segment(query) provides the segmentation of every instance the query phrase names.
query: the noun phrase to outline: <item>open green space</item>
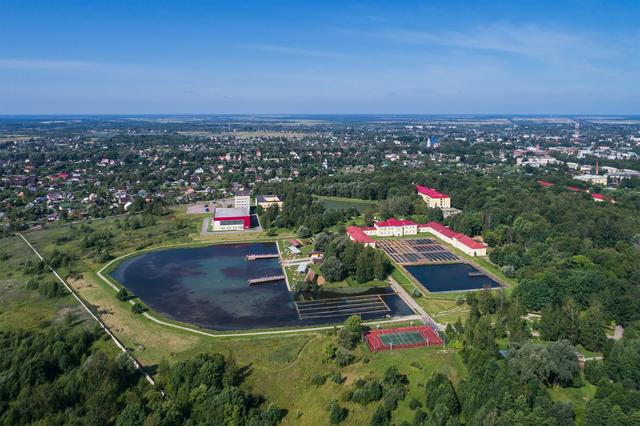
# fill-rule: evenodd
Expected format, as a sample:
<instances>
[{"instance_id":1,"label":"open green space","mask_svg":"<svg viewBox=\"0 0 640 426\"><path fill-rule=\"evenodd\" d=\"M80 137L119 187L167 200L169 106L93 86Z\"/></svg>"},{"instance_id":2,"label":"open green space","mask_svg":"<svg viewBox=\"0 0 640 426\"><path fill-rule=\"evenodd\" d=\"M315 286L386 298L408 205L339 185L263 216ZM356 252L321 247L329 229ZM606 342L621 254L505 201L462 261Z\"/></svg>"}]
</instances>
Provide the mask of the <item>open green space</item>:
<instances>
[{"instance_id":1,"label":"open green space","mask_svg":"<svg viewBox=\"0 0 640 426\"><path fill-rule=\"evenodd\" d=\"M375 209L377 205L377 202L370 200L365 200L341 197L317 196L313 196L321 201L326 208L332 210L336 210L354 208L361 212L361 213L367 210Z\"/></svg>"},{"instance_id":2,"label":"open green space","mask_svg":"<svg viewBox=\"0 0 640 426\"><path fill-rule=\"evenodd\" d=\"M594 397L597 389L596 386L587 383L581 387L567 387L563 388L558 386L549 389L550 396L552 400L565 403L569 402L573 405L575 416L576 424L583 424L585 415L587 402Z\"/></svg>"}]
</instances>

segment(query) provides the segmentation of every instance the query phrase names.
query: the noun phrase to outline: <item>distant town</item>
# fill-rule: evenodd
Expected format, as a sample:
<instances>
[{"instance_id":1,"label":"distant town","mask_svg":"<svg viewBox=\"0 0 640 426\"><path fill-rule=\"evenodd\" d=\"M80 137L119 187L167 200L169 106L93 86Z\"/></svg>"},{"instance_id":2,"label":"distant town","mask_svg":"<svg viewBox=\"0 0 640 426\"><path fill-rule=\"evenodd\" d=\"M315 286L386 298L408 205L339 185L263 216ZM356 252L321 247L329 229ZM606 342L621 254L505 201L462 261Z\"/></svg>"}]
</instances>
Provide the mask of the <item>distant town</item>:
<instances>
[{"instance_id":1,"label":"distant town","mask_svg":"<svg viewBox=\"0 0 640 426\"><path fill-rule=\"evenodd\" d=\"M174 205L232 197L240 191L250 191L261 184L315 177L368 173L387 169L433 167L460 172L475 172L491 175L513 171L543 178L552 172L571 190L588 192L598 201L616 201L615 189L636 185L640 178L637 164L640 147L640 121L632 119L594 118L417 118L373 119L362 121L311 121L294 118L256 123L214 117L207 120L173 119L134 119L115 118L104 121L93 119L53 120L29 119L0 121L0 164L2 183L0 221L5 231L25 229L56 221L104 217L149 208L155 203ZM445 216L454 212L455 204L443 209ZM367 194L353 194L359 198L372 198Z\"/></svg>"}]
</instances>

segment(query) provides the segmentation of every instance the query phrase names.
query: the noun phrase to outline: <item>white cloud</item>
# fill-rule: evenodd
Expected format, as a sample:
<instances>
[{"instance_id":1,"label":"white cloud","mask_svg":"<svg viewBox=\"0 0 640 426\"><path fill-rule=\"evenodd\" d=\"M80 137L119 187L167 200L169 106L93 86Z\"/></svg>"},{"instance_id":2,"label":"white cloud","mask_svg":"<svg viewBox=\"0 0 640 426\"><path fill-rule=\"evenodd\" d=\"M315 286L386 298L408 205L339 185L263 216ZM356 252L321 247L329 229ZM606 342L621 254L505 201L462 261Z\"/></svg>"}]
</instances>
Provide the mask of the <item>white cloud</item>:
<instances>
[{"instance_id":1,"label":"white cloud","mask_svg":"<svg viewBox=\"0 0 640 426\"><path fill-rule=\"evenodd\" d=\"M335 29L340 32L409 45L422 45L482 52L486 54L497 53L513 54L547 62L560 63L568 63L574 61L593 61L617 58L624 58L639 53L638 40L613 36L605 37L585 32L568 31L563 29L530 24L520 25L501 23L496 23L470 28L464 31L428 31L394 28L384 28L374 31L367 30Z\"/></svg>"},{"instance_id":2,"label":"white cloud","mask_svg":"<svg viewBox=\"0 0 640 426\"><path fill-rule=\"evenodd\" d=\"M321 57L327 57L347 59L354 59L363 58L362 56L339 52L303 48L268 44L243 44L241 47L248 49L261 51L296 55L300 56Z\"/></svg>"}]
</instances>

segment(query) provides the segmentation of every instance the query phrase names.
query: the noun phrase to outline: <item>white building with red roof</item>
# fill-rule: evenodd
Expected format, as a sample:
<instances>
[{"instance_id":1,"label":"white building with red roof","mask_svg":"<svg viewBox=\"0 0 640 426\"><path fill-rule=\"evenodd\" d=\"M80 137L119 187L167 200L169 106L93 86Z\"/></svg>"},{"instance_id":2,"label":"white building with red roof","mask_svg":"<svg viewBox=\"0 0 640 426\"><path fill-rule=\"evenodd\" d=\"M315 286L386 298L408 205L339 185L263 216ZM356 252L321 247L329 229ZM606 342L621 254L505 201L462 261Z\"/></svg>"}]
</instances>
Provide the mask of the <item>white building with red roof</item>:
<instances>
[{"instance_id":1,"label":"white building with red roof","mask_svg":"<svg viewBox=\"0 0 640 426\"><path fill-rule=\"evenodd\" d=\"M431 208L435 208L446 209L451 208L451 200L449 196L445 194L443 194L432 188L428 188L420 185L416 185L416 189L418 193L425 203Z\"/></svg>"},{"instance_id":2,"label":"white building with red roof","mask_svg":"<svg viewBox=\"0 0 640 426\"><path fill-rule=\"evenodd\" d=\"M418 232L416 223L409 220L400 220L393 218L391 218L384 221L379 221L374 223L374 227L376 231L377 236L383 237L390 236L397 236L399 237L407 235L416 235Z\"/></svg>"},{"instance_id":3,"label":"white building with red roof","mask_svg":"<svg viewBox=\"0 0 640 426\"><path fill-rule=\"evenodd\" d=\"M345 229L351 241L363 244L366 246L373 247L375 246L375 241L370 236L365 233L364 229L356 226L349 226Z\"/></svg>"},{"instance_id":4,"label":"white building with red roof","mask_svg":"<svg viewBox=\"0 0 640 426\"><path fill-rule=\"evenodd\" d=\"M437 222L430 222L424 225L420 225L420 232L428 232L455 247L465 253L471 256L486 256L486 244L474 240L466 235L454 231L449 228L448 227Z\"/></svg>"}]
</instances>

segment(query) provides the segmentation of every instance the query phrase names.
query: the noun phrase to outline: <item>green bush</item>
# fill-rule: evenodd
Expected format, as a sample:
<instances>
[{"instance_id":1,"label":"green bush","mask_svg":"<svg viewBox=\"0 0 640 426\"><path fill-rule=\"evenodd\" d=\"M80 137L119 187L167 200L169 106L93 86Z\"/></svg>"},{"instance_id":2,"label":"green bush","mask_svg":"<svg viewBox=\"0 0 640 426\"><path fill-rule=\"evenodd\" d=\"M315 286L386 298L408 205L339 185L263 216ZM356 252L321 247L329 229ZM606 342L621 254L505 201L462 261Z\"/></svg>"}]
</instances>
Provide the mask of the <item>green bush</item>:
<instances>
[{"instance_id":1,"label":"green bush","mask_svg":"<svg viewBox=\"0 0 640 426\"><path fill-rule=\"evenodd\" d=\"M141 314L145 312L146 310L146 309L143 305L139 303L136 303L132 305L131 309L133 313L137 314Z\"/></svg>"},{"instance_id":2,"label":"green bush","mask_svg":"<svg viewBox=\"0 0 640 426\"><path fill-rule=\"evenodd\" d=\"M117 295L118 300L123 301L128 301L131 297L128 291L124 288L123 288L121 289L120 289Z\"/></svg>"},{"instance_id":3,"label":"green bush","mask_svg":"<svg viewBox=\"0 0 640 426\"><path fill-rule=\"evenodd\" d=\"M316 386L320 386L324 384L326 382L326 378L324 375L317 373L310 378L310 383Z\"/></svg>"},{"instance_id":4,"label":"green bush","mask_svg":"<svg viewBox=\"0 0 640 426\"><path fill-rule=\"evenodd\" d=\"M332 401L329 412L329 419L332 424L338 424L344 421L348 415L348 411L345 407L341 407L336 401Z\"/></svg>"}]
</instances>

